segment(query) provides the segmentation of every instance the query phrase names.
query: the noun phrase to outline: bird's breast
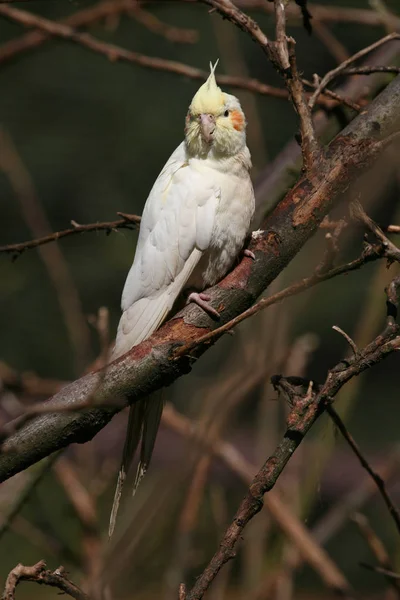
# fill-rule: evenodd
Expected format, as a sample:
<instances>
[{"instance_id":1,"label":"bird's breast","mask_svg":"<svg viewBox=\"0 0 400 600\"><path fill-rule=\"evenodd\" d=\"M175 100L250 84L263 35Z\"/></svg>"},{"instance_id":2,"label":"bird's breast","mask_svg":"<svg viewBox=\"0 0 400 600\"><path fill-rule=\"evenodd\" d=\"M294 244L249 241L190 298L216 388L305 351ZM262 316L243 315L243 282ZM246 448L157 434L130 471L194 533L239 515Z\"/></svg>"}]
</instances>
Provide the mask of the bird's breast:
<instances>
[{"instance_id":1,"label":"bird's breast","mask_svg":"<svg viewBox=\"0 0 400 600\"><path fill-rule=\"evenodd\" d=\"M246 237L249 233L250 225L254 212L254 194L250 178L247 172L241 177L231 176L225 176L219 179L220 194L209 248L205 252L190 280L189 287L201 289L214 284L222 278L229 270L243 247Z\"/></svg>"}]
</instances>

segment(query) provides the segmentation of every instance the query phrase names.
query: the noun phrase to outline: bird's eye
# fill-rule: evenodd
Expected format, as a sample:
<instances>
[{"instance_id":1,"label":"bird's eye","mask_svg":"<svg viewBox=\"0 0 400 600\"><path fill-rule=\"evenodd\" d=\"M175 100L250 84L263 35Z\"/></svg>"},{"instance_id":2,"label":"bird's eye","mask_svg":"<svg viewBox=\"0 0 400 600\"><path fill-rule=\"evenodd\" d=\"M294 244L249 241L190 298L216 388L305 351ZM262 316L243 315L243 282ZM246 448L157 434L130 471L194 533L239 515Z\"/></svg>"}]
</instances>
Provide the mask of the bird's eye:
<instances>
[{"instance_id":1,"label":"bird's eye","mask_svg":"<svg viewBox=\"0 0 400 600\"><path fill-rule=\"evenodd\" d=\"M229 110L225 110L224 115L226 117L230 116L229 115Z\"/></svg>"}]
</instances>

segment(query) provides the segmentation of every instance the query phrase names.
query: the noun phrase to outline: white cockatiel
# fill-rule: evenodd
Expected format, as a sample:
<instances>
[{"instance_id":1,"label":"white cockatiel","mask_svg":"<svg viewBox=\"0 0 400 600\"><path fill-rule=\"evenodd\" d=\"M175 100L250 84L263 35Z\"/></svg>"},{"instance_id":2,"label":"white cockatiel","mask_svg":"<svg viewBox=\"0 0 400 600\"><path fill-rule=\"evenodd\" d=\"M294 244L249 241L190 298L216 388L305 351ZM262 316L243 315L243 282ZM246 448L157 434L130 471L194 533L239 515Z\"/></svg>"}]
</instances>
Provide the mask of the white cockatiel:
<instances>
[{"instance_id":1,"label":"white cockatiel","mask_svg":"<svg viewBox=\"0 0 400 600\"><path fill-rule=\"evenodd\" d=\"M212 315L218 316L217 311L208 304L209 297L201 291L219 281L232 266L243 247L254 211L254 194L249 172L251 165L250 153L246 145L245 117L237 98L221 91L216 82L214 73L215 67L211 66L211 74L194 96L186 116L185 139L171 156L158 177L145 204L134 261L127 278L122 297L122 311L112 359L116 359L147 338L160 326L172 309L177 298L185 291L189 301L195 302ZM131 406L127 435L110 524L110 536L113 531L123 483L140 438L142 442L141 456L135 483L135 490L149 463L162 412L163 402L159 394Z\"/></svg>"}]
</instances>

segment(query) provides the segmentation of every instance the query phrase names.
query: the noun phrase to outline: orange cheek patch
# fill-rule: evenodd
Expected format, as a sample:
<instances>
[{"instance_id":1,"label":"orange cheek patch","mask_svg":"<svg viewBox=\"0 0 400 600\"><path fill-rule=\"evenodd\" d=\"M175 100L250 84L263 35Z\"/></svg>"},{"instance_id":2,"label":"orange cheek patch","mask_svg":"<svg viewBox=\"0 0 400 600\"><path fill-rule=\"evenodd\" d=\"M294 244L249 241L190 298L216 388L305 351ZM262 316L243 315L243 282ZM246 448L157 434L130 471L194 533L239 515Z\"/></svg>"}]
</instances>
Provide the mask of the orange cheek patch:
<instances>
[{"instance_id":1,"label":"orange cheek patch","mask_svg":"<svg viewBox=\"0 0 400 600\"><path fill-rule=\"evenodd\" d=\"M231 119L233 126L235 130L240 131L243 129L244 124L244 120L242 115L239 111L235 110L231 112Z\"/></svg>"}]
</instances>

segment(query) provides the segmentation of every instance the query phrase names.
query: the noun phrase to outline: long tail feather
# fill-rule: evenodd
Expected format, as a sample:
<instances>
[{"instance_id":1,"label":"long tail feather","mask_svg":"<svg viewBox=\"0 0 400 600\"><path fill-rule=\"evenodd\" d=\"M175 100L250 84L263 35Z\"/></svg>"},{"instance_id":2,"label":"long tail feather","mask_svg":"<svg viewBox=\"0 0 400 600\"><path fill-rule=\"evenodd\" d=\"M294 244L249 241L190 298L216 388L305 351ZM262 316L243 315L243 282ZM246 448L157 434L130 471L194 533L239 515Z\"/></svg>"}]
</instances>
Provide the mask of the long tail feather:
<instances>
[{"instance_id":1,"label":"long tail feather","mask_svg":"<svg viewBox=\"0 0 400 600\"><path fill-rule=\"evenodd\" d=\"M142 436L148 398L134 404L130 408L125 443L123 452L123 456L119 473L110 517L109 528L109 537L110 539L115 528L116 521L122 494L123 486L136 450Z\"/></svg>"},{"instance_id":2,"label":"long tail feather","mask_svg":"<svg viewBox=\"0 0 400 600\"><path fill-rule=\"evenodd\" d=\"M162 388L151 395L147 402L146 413L144 419L142 436L140 460L138 466L132 493L134 495L149 466L151 460L164 406L164 396Z\"/></svg>"},{"instance_id":3,"label":"long tail feather","mask_svg":"<svg viewBox=\"0 0 400 600\"><path fill-rule=\"evenodd\" d=\"M109 538L111 538L115 528L119 508L124 484L135 453L140 441L141 445L140 457L133 488L133 495L135 494L140 483L146 473L150 463L161 418L164 404L163 395L163 390L159 390L143 400L132 405L129 412L129 417L126 437L121 467L119 473L109 525Z\"/></svg>"}]
</instances>

